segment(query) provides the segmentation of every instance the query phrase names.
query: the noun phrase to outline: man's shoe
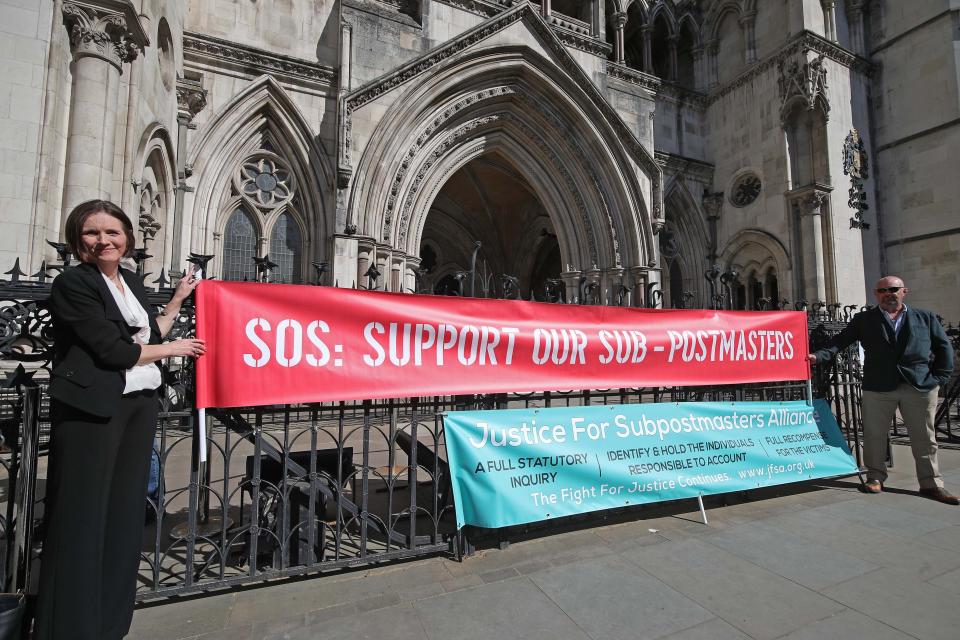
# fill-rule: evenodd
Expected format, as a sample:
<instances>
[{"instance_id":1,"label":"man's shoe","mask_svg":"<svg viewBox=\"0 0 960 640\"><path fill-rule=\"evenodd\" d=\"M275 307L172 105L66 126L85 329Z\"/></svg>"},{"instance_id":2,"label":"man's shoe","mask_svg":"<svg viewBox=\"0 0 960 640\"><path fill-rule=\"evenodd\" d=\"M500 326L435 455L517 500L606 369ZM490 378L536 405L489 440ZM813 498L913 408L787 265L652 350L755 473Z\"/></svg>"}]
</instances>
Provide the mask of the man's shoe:
<instances>
[{"instance_id":1,"label":"man's shoe","mask_svg":"<svg viewBox=\"0 0 960 640\"><path fill-rule=\"evenodd\" d=\"M863 491L867 493L874 494L881 493L882 489L882 483L876 480L869 480L863 484Z\"/></svg>"},{"instance_id":2,"label":"man's shoe","mask_svg":"<svg viewBox=\"0 0 960 640\"><path fill-rule=\"evenodd\" d=\"M919 491L920 495L945 504L954 505L960 505L960 497L951 494L941 487L935 487L931 488L921 488Z\"/></svg>"}]
</instances>

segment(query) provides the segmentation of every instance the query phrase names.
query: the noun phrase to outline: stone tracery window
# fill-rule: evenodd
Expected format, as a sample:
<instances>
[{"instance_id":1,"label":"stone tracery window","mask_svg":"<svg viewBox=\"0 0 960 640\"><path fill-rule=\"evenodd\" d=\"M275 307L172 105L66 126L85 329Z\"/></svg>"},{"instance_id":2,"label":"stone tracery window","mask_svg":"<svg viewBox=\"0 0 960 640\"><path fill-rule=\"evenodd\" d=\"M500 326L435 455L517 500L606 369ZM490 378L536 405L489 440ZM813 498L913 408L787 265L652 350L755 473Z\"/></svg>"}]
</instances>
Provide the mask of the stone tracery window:
<instances>
[{"instance_id":1,"label":"stone tracery window","mask_svg":"<svg viewBox=\"0 0 960 640\"><path fill-rule=\"evenodd\" d=\"M750 171L740 176L735 182L731 190L730 199L731 204L737 207L746 207L755 201L759 195L762 189L762 182L758 176Z\"/></svg>"},{"instance_id":2,"label":"stone tracery window","mask_svg":"<svg viewBox=\"0 0 960 640\"><path fill-rule=\"evenodd\" d=\"M232 179L233 189L227 203L229 214L224 228L222 250L223 259L222 276L225 280L256 280L257 274L253 258L267 254L278 267L270 274L273 282L298 283L304 281L304 237L303 228L296 212L298 197L295 177L282 158L274 152L274 146L266 139L256 151L239 163ZM269 219L274 219L273 225L268 226Z\"/></svg>"},{"instance_id":3,"label":"stone tracery window","mask_svg":"<svg viewBox=\"0 0 960 640\"><path fill-rule=\"evenodd\" d=\"M256 275L252 258L257 255L257 232L252 219L243 207L238 207L233 212L227 222L224 232L222 279L229 280L253 281Z\"/></svg>"},{"instance_id":4,"label":"stone tracery window","mask_svg":"<svg viewBox=\"0 0 960 640\"><path fill-rule=\"evenodd\" d=\"M293 194L293 181L291 173L280 165L276 160L267 156L261 156L252 158L243 163L238 179L241 192L255 201L258 205L263 207L274 208L290 200Z\"/></svg>"},{"instance_id":5,"label":"stone tracery window","mask_svg":"<svg viewBox=\"0 0 960 640\"><path fill-rule=\"evenodd\" d=\"M271 232L270 249L269 253L271 260L278 265L274 273L276 282L294 283L303 281L302 268L302 235L299 227L293 216L288 213L283 213L276 221Z\"/></svg>"}]
</instances>

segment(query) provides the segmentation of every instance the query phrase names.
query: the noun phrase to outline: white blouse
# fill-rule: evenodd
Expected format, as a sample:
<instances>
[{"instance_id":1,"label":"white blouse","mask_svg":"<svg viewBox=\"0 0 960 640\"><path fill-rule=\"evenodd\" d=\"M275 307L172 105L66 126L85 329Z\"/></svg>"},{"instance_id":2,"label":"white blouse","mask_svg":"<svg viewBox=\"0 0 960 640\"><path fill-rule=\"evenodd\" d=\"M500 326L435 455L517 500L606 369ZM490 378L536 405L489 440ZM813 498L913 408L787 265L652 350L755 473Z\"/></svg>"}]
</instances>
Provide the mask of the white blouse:
<instances>
[{"instance_id":1,"label":"white blouse","mask_svg":"<svg viewBox=\"0 0 960 640\"><path fill-rule=\"evenodd\" d=\"M138 332L133 336L135 342L142 345L149 344L151 331L148 314L131 290L129 286L125 286L122 292L110 278L101 273L125 321L129 326L139 328ZM142 365L136 365L126 371L124 395L143 390L158 388L161 384L161 374L159 369L153 362Z\"/></svg>"}]
</instances>

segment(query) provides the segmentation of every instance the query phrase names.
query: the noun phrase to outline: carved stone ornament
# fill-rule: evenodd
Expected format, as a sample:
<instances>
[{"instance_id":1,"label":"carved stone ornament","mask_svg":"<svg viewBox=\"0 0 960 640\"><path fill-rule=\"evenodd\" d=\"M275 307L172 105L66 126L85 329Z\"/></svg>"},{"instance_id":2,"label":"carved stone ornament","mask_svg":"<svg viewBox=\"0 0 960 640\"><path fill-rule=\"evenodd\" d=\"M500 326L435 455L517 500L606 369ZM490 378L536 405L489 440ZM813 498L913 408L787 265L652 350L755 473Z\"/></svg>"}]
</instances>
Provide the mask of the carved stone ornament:
<instances>
[{"instance_id":1,"label":"carved stone ornament","mask_svg":"<svg viewBox=\"0 0 960 640\"><path fill-rule=\"evenodd\" d=\"M486 18L492 17L498 13L519 3L518 0L435 0L441 3L456 7Z\"/></svg>"},{"instance_id":2,"label":"carved stone ornament","mask_svg":"<svg viewBox=\"0 0 960 640\"><path fill-rule=\"evenodd\" d=\"M867 201L867 195L864 183L869 177L868 157L861 137L857 129L852 129L845 140L843 150L843 160L844 174L851 177L851 183L848 193L848 205L854 212L854 216L850 220L850 228L863 229L869 229L870 225L866 222L865 213L869 208Z\"/></svg>"},{"instance_id":3,"label":"carved stone ornament","mask_svg":"<svg viewBox=\"0 0 960 640\"><path fill-rule=\"evenodd\" d=\"M224 64L242 69L244 72L258 75L264 73L276 76L280 78L322 86L333 86L337 77L336 71L331 67L307 60L274 53L238 42L230 41L199 33L185 32L182 41L185 57L191 60Z\"/></svg>"},{"instance_id":4,"label":"carved stone ornament","mask_svg":"<svg viewBox=\"0 0 960 640\"><path fill-rule=\"evenodd\" d=\"M607 66L607 72L609 77L615 78L647 89L656 93L661 88L662 84L661 80L655 76L629 67L624 64L608 61ZM653 116L653 112L651 112L651 120Z\"/></svg>"},{"instance_id":5,"label":"carved stone ornament","mask_svg":"<svg viewBox=\"0 0 960 640\"><path fill-rule=\"evenodd\" d=\"M821 191L813 191L799 201L801 208L801 213L808 215L820 215L822 206L828 197L828 193Z\"/></svg>"},{"instance_id":6,"label":"carved stone ornament","mask_svg":"<svg viewBox=\"0 0 960 640\"><path fill-rule=\"evenodd\" d=\"M178 80L176 89L179 113L191 120L200 112L204 109L207 103L208 92L198 82L185 79Z\"/></svg>"},{"instance_id":7,"label":"carved stone ornament","mask_svg":"<svg viewBox=\"0 0 960 640\"><path fill-rule=\"evenodd\" d=\"M731 190L730 200L733 205L737 207L743 207L747 206L755 201L759 195L762 189L762 183L759 177L755 174L751 172L743 175L736 180Z\"/></svg>"},{"instance_id":8,"label":"carved stone ornament","mask_svg":"<svg viewBox=\"0 0 960 640\"><path fill-rule=\"evenodd\" d=\"M67 0L63 5L62 12L64 24L68 31L72 51L76 60L82 57L99 57L121 70L122 64L133 61L142 49L150 43L142 28L130 0Z\"/></svg>"},{"instance_id":9,"label":"carved stone ornament","mask_svg":"<svg viewBox=\"0 0 960 640\"><path fill-rule=\"evenodd\" d=\"M868 179L868 159L862 139L857 129L851 129L845 140L843 150L843 164L844 174L855 178L864 180Z\"/></svg>"},{"instance_id":10,"label":"carved stone ornament","mask_svg":"<svg viewBox=\"0 0 960 640\"><path fill-rule=\"evenodd\" d=\"M707 216L711 218L719 218L722 209L724 192L717 192L704 191L702 198L702 202L703 208Z\"/></svg>"},{"instance_id":11,"label":"carved stone ornament","mask_svg":"<svg viewBox=\"0 0 960 640\"><path fill-rule=\"evenodd\" d=\"M350 136L351 116L356 110L385 93L425 73L449 58L503 30L520 21L526 21L553 54L559 66L577 81L609 123L617 132L623 143L653 179L655 191L659 189L663 174L655 161L599 90L577 61L568 52L554 30L549 27L539 15L539 11L526 1L514 0L513 7L461 34L457 39L440 46L409 62L376 81L363 86L346 95L341 110L341 153L339 161L340 166L350 166L351 142ZM608 54L611 48L603 43Z\"/></svg>"},{"instance_id":12,"label":"carved stone ornament","mask_svg":"<svg viewBox=\"0 0 960 640\"><path fill-rule=\"evenodd\" d=\"M823 108L825 115L829 112L829 103L827 97L826 69L823 64L825 56L821 54L808 62L801 62L796 59L781 61L779 65L779 90L782 107L782 115L786 115L785 110L795 97L800 97L804 100L807 109L813 110L819 102Z\"/></svg>"},{"instance_id":13,"label":"carved stone ornament","mask_svg":"<svg viewBox=\"0 0 960 640\"><path fill-rule=\"evenodd\" d=\"M282 165L278 159L270 155L262 154L250 158L243 162L236 178L238 189L242 193L258 206L266 208L275 208L291 200L295 191L295 183L293 175L288 168Z\"/></svg>"}]
</instances>

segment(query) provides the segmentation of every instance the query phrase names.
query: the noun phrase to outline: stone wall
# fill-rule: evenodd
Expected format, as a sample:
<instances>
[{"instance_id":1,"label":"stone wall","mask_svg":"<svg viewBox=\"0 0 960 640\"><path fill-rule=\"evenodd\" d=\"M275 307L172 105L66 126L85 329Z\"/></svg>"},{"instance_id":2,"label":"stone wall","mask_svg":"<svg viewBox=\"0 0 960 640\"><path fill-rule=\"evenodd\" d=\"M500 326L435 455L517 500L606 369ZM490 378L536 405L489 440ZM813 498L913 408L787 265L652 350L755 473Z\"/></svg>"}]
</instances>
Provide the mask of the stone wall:
<instances>
[{"instance_id":1,"label":"stone wall","mask_svg":"<svg viewBox=\"0 0 960 640\"><path fill-rule=\"evenodd\" d=\"M960 218L957 213L960 200L960 183L957 179L956 157L960 142L960 11L955 2L926 0L908 5L890 0L878 3L871 18L872 58L880 67L872 88L878 184L878 204L886 272L901 275L912 288L910 300L918 306L931 308L948 318L960 318L960 299L951 294L960 288Z\"/></svg>"},{"instance_id":2,"label":"stone wall","mask_svg":"<svg viewBox=\"0 0 960 640\"><path fill-rule=\"evenodd\" d=\"M44 240L60 240L64 203L93 192L120 202L135 220L149 195L162 224L151 246L150 270L174 266L174 234L180 234L180 258L188 251L218 253L229 164L268 124L297 140L291 148L311 175L312 202L311 259L332 259L334 234L344 234L350 189L335 190L339 143L338 96L370 84L472 29L507 4L425 0L409 11L401 3L377 0L273 0L267 3L226 0L136 0L139 24L150 43L132 62L124 60L105 88L104 113L74 109L76 66L59 0L0 0L0 169L0 266L20 257L24 271L35 272L41 260L56 257ZM825 134L826 180L832 188L821 214L829 295L846 302L862 302L870 281L886 270L931 287L913 285L918 305L924 289L956 288L959 182L953 176L952 159L960 145L959 11L951 0L890 0L869 3L869 46L864 45L858 2L836 0L832 23L820 0L746 0L736 3L707 3L696 69L698 92L607 61L602 44L561 28L566 49L649 153L656 151L671 180L682 186L684 215L704 216L702 191L724 194L717 227L717 255L734 260L745 239L779 258L781 296L809 296L807 276L791 272L808 258L790 201L792 189L777 64L784 48L808 31L871 58L875 68L837 48L825 61L830 112ZM843 174L843 141L853 128L860 132L871 165L866 187L869 229L850 229L849 178ZM405 91L393 90L355 112L352 122L353 167ZM548 60L556 58L542 32L516 24L471 44L469 56L483 49L527 47ZM733 206L729 198L738 180L749 170L763 181L758 199L745 206ZM97 130L97 120L113 123L96 157L79 158L72 141ZM177 92L183 82L206 91L205 103L185 112ZM647 176L631 164L640 193L652 193ZM960 318L960 304L931 297L929 305L954 305L943 313ZM341 59L341 19L349 28L348 59ZM789 53L812 61L827 43L820 39L814 50ZM721 35L715 58L709 39L715 26ZM599 6L588 27L596 34ZM641 12L633 7L629 20L641 20ZM429 73L405 82L430 81Z\"/></svg>"},{"instance_id":3,"label":"stone wall","mask_svg":"<svg viewBox=\"0 0 960 640\"><path fill-rule=\"evenodd\" d=\"M0 0L0 65L3 69L0 79L0 217L3 223L3 232L0 236L0 263L5 271L19 256L23 270L32 273L39 267L40 259L29 259L44 254L43 240L49 235L48 207L45 188L56 185L60 176L55 162L43 163L44 149L53 150L64 145L63 105L69 102L69 90L64 97L57 78L67 70L63 66L51 61L51 50L61 46L60 39L51 44L51 38L66 35L52 32L54 0Z\"/></svg>"},{"instance_id":4,"label":"stone wall","mask_svg":"<svg viewBox=\"0 0 960 640\"><path fill-rule=\"evenodd\" d=\"M724 193L724 202L718 225L718 248L720 255L736 249L731 245L742 231L749 229L760 231L768 236L767 241L772 247L776 242L785 247L791 247L791 233L784 196L789 186L787 171L785 135L779 119L780 102L777 86L777 70L774 65L712 103L707 112L707 160L716 166L711 191ZM746 171L754 172L762 182L762 189L756 200L743 207L732 206L730 196L735 180ZM799 293L791 279L790 265L778 264L781 295L790 297Z\"/></svg>"}]
</instances>

